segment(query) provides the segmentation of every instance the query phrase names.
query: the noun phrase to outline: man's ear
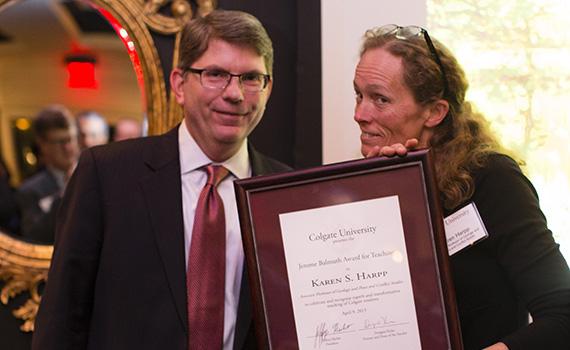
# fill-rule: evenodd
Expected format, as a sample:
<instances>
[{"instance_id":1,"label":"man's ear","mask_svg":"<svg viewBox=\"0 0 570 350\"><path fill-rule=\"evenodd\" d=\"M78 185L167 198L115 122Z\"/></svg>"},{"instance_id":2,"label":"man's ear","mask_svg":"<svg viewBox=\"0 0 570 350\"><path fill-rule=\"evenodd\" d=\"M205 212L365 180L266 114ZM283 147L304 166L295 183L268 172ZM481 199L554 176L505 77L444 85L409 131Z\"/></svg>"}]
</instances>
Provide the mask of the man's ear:
<instances>
[{"instance_id":1,"label":"man's ear","mask_svg":"<svg viewBox=\"0 0 570 350\"><path fill-rule=\"evenodd\" d=\"M449 110L449 102L443 99L440 99L431 103L428 108L427 113L428 114L424 124L426 127L433 128L440 124L446 117Z\"/></svg>"},{"instance_id":2,"label":"man's ear","mask_svg":"<svg viewBox=\"0 0 570 350\"><path fill-rule=\"evenodd\" d=\"M183 89L184 83L184 72L180 68L176 68L171 71L170 78L170 86L178 104L182 105L184 102L184 93Z\"/></svg>"}]
</instances>

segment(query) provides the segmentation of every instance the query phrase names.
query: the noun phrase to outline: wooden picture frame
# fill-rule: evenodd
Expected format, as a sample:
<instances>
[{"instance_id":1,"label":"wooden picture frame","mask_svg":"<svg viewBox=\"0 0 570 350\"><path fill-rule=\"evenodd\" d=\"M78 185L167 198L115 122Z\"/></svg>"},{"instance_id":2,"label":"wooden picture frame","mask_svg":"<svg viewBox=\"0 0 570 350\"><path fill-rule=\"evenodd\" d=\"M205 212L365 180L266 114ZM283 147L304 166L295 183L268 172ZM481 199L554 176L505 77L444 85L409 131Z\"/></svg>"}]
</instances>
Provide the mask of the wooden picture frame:
<instances>
[{"instance_id":1,"label":"wooden picture frame","mask_svg":"<svg viewBox=\"0 0 570 350\"><path fill-rule=\"evenodd\" d=\"M262 349L326 348L337 349L352 345L364 349L368 343L373 348L379 348L399 337L405 340L417 329L416 347L426 349L463 349L442 218L430 151L422 150L413 152L404 157L362 159L286 173L238 180L235 185L249 280L251 286L256 332L259 345ZM314 243L325 238L343 245L363 244L360 249L365 250L373 224L360 229L322 232L284 229L285 219L289 220L290 214L308 213L312 219L295 219L294 223L311 229L315 223L325 226L339 217L350 218L361 211L361 205L370 205L373 214L377 205L382 205L385 198L400 212L401 225L405 247L397 252L409 271L411 285L402 284L397 294L412 293L414 314L396 315L415 320L402 332L396 321L388 321L375 313L372 319L347 314L366 310L365 306L386 308L390 306L389 298L370 299L361 306L335 305L334 300L348 303L366 295L357 288L374 288L370 294L385 294L389 279L385 282L341 289L340 285L355 286L355 275L346 256L339 255L340 262L331 271L337 271L343 276L336 279L309 276L311 285L301 284L302 288L326 291L334 296L320 298L325 292L299 294L300 287L291 282L305 278L307 274L325 273L320 266L327 259L318 255L330 249ZM306 257L314 256L313 263L303 265L291 257L301 253ZM346 232L363 237L362 243L349 242L340 236ZM310 323L316 312L325 321L314 324ZM331 306L316 308L308 305L331 302ZM380 220L380 226L395 216L391 215ZM293 239L285 235L299 235L299 240L289 243ZM357 258L370 258L369 253L361 253ZM376 266L376 262L366 262L364 266ZM306 303L299 305L299 298L305 298ZM393 237L397 240L399 235L393 232ZM332 321L327 317L341 317ZM392 264L392 259L382 260ZM312 318L308 324L304 318ZM336 210L324 216L330 210Z\"/></svg>"}]
</instances>

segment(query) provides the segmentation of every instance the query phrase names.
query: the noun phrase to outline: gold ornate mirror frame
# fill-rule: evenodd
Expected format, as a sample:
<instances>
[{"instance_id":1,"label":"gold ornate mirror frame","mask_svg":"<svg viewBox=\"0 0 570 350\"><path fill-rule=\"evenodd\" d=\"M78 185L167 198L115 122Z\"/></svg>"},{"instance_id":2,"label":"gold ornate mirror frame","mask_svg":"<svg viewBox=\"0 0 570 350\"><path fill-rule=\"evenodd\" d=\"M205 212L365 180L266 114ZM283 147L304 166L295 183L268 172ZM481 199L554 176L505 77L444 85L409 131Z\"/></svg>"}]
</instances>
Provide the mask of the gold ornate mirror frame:
<instances>
[{"instance_id":1,"label":"gold ornate mirror frame","mask_svg":"<svg viewBox=\"0 0 570 350\"><path fill-rule=\"evenodd\" d=\"M180 121L182 115L180 107L175 104L174 99L167 98L164 76L157 49L150 30L163 34L175 35L175 43L172 66L176 66L178 58L179 33L183 26L193 15L192 8L188 0L86 0L96 7L111 14L125 29L134 44L139 57L143 77L146 108L149 124L149 135L165 133ZM0 281L6 282L0 292L0 302L5 305L13 298L26 291L30 293L30 298L21 306L14 311L14 316L24 321L20 329L25 332L33 332L35 319L41 297L37 286L46 281L54 246L27 243L0 231ZM196 16L204 16L218 6L216 0L196 0ZM0 11L4 8L24 0L0 0ZM158 11L165 6L170 6L171 17L162 14Z\"/></svg>"}]
</instances>

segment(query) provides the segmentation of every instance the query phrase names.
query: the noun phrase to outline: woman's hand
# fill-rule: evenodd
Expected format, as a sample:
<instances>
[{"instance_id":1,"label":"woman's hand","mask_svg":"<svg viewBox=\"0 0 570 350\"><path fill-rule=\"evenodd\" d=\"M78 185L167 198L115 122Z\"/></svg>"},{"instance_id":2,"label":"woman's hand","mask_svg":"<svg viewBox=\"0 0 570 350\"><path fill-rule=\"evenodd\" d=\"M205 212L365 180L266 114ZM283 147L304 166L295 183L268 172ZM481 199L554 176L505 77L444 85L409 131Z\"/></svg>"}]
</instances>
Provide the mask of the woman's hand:
<instances>
[{"instance_id":1,"label":"woman's hand","mask_svg":"<svg viewBox=\"0 0 570 350\"><path fill-rule=\"evenodd\" d=\"M509 350L507 346L504 343L500 342L484 349L482 350Z\"/></svg>"},{"instance_id":2,"label":"woman's hand","mask_svg":"<svg viewBox=\"0 0 570 350\"><path fill-rule=\"evenodd\" d=\"M396 155L401 156L406 156L407 152L412 150L418 146L419 142L417 139L413 138L407 140L404 144L398 143L394 144L390 146L385 146L381 147L379 146L375 146L370 150L366 156L366 158L374 157L379 156L386 156L391 157Z\"/></svg>"}]
</instances>

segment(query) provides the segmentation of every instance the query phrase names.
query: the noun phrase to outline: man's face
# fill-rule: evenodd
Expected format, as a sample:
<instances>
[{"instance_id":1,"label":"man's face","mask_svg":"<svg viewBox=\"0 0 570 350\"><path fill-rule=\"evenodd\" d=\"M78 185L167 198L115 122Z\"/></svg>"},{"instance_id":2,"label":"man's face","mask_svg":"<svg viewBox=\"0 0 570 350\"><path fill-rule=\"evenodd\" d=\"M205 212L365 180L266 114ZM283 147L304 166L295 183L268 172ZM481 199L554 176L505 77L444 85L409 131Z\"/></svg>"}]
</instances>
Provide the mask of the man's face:
<instances>
[{"instance_id":1,"label":"man's face","mask_svg":"<svg viewBox=\"0 0 570 350\"><path fill-rule=\"evenodd\" d=\"M66 172L73 168L79 156L79 147L77 139L77 132L74 127L69 129L54 129L47 131L45 138L38 139L38 144L43 160L47 166L50 166L62 171Z\"/></svg>"},{"instance_id":2,"label":"man's face","mask_svg":"<svg viewBox=\"0 0 570 350\"><path fill-rule=\"evenodd\" d=\"M200 75L192 72L183 72L176 68L171 75L171 83L178 103L183 106L185 122L192 136L207 156L216 161L223 161L235 154L245 139L261 120L267 101L270 95L272 82L269 82L265 90L258 92L244 92L237 77L233 77L226 89L215 89L203 87L200 81ZM258 55L253 49L228 43L221 40L214 39L210 41L207 51L193 64L191 68L220 70L236 74L251 73L253 72L267 74L267 70L262 56Z\"/></svg>"}]
</instances>

